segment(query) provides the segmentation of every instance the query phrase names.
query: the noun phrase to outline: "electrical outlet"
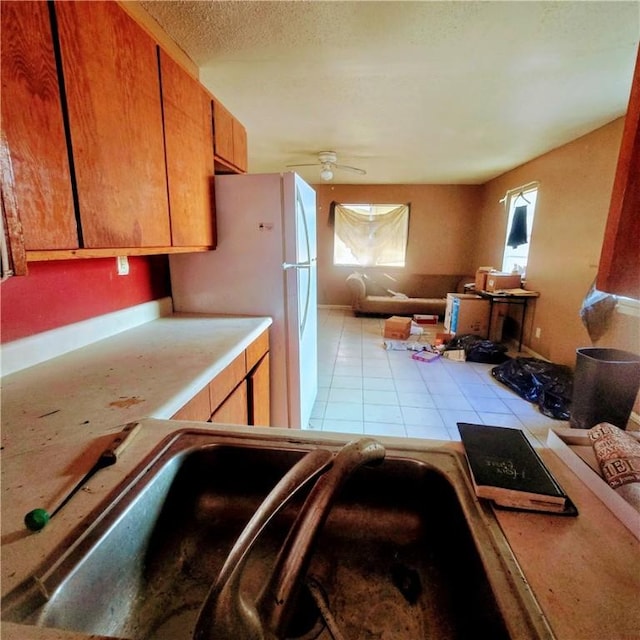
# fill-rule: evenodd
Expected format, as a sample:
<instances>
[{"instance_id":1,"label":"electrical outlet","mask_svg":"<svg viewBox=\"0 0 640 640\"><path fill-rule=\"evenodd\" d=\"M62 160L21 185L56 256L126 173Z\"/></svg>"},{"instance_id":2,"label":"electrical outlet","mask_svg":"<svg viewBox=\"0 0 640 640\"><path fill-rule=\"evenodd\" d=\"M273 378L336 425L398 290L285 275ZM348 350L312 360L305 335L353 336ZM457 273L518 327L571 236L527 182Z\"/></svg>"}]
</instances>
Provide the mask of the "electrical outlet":
<instances>
[{"instance_id":1,"label":"electrical outlet","mask_svg":"<svg viewBox=\"0 0 640 640\"><path fill-rule=\"evenodd\" d=\"M541 328L539 327L538 326L535 330L535 338L538 339L541 337Z\"/></svg>"},{"instance_id":2,"label":"electrical outlet","mask_svg":"<svg viewBox=\"0 0 640 640\"><path fill-rule=\"evenodd\" d=\"M116 256L117 267L117 271L118 275L129 275L129 265L127 256Z\"/></svg>"}]
</instances>

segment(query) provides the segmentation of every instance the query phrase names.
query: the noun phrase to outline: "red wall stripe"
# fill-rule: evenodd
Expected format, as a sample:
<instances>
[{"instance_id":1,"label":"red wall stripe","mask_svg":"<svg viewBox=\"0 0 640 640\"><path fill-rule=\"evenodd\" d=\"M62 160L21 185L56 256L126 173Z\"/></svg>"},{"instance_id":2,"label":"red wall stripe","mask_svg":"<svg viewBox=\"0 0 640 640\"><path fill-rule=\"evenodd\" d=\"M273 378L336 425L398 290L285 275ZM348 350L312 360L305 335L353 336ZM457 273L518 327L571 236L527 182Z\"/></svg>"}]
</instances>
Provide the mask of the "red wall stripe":
<instances>
[{"instance_id":1,"label":"red wall stripe","mask_svg":"<svg viewBox=\"0 0 640 640\"><path fill-rule=\"evenodd\" d=\"M146 302L170 295L170 286L168 257L164 255L129 257L129 276L117 275L116 258L86 259L29 263L29 272L27 276L11 277L0 285L0 338L3 343Z\"/></svg>"}]
</instances>

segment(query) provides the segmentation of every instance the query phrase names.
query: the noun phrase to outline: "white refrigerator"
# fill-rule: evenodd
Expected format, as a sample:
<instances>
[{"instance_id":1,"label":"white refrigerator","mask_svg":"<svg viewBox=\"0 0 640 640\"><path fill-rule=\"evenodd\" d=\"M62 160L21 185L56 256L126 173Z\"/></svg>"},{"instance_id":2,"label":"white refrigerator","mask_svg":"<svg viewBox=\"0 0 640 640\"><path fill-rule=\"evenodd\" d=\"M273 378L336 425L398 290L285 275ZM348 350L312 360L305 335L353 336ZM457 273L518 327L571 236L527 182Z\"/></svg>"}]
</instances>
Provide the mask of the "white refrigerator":
<instances>
[{"instance_id":1,"label":"white refrigerator","mask_svg":"<svg viewBox=\"0 0 640 640\"><path fill-rule=\"evenodd\" d=\"M202 253L170 255L172 296L175 311L266 316L271 316L270 342L271 424L278 427L300 428L307 427L317 392L317 306L316 195L314 190L294 172L279 174L227 175L215 177L215 195L218 241L216 250Z\"/></svg>"}]
</instances>

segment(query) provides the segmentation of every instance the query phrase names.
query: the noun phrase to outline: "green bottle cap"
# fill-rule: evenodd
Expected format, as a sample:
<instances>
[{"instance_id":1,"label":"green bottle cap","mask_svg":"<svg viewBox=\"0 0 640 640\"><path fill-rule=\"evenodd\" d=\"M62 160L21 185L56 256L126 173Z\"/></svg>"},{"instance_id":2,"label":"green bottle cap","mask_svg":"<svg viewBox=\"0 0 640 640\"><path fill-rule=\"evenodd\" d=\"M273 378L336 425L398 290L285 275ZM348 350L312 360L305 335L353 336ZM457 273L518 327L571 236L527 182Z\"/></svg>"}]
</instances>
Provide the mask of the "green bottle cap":
<instances>
[{"instance_id":1,"label":"green bottle cap","mask_svg":"<svg viewBox=\"0 0 640 640\"><path fill-rule=\"evenodd\" d=\"M50 519L50 514L44 509L38 508L31 511L25 516L24 521L27 528L32 531L38 531L44 528Z\"/></svg>"}]
</instances>

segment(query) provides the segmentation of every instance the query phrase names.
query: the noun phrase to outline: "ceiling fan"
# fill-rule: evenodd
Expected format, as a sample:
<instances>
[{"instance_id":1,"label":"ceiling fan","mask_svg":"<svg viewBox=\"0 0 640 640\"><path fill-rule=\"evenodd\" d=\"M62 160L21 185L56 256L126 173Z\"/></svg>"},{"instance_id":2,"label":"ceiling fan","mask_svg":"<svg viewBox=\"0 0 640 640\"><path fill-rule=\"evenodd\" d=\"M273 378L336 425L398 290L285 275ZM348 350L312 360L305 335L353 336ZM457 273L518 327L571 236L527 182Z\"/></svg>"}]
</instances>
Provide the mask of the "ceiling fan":
<instances>
[{"instance_id":1,"label":"ceiling fan","mask_svg":"<svg viewBox=\"0 0 640 640\"><path fill-rule=\"evenodd\" d=\"M337 154L333 151L323 151L318 154L318 162L302 164L295 164L287 165L287 168L314 166L321 166L322 168L320 174L321 180L328 181L333 178L334 170L341 170L348 171L362 175L366 175L366 171L359 168L346 165L337 164Z\"/></svg>"}]
</instances>

